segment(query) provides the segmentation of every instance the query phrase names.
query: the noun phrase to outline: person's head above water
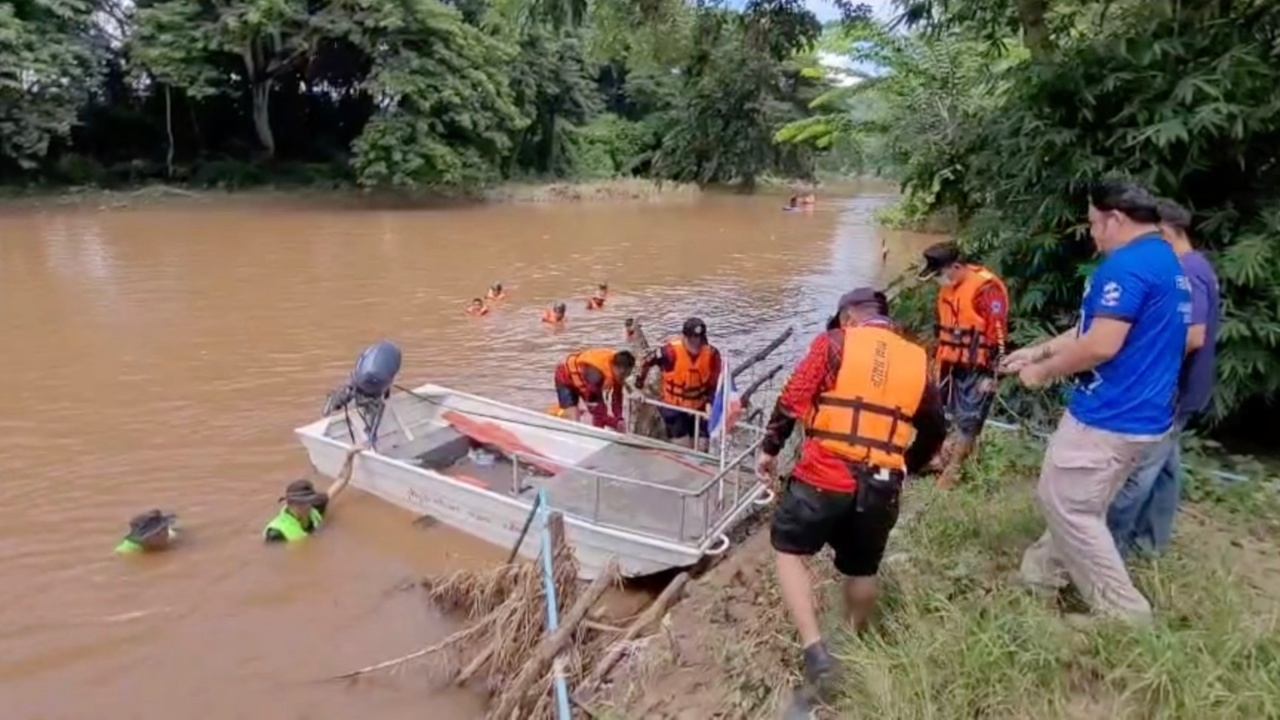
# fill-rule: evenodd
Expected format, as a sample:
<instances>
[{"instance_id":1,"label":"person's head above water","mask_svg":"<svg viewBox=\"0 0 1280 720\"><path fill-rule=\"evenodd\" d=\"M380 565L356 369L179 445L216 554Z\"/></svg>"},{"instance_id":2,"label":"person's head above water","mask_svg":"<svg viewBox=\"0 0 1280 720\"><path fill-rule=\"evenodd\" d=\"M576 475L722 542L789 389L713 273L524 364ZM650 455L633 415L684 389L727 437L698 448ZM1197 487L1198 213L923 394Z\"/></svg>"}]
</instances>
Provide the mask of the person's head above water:
<instances>
[{"instance_id":1,"label":"person's head above water","mask_svg":"<svg viewBox=\"0 0 1280 720\"><path fill-rule=\"evenodd\" d=\"M608 292L609 286L607 282L600 282L597 288L598 294L602 295Z\"/></svg>"},{"instance_id":2,"label":"person's head above water","mask_svg":"<svg viewBox=\"0 0 1280 720\"><path fill-rule=\"evenodd\" d=\"M312 509L327 500L327 496L323 493L318 492L311 481L306 479L298 479L289 483L280 501L284 502L289 513L299 520L305 520L309 518Z\"/></svg>"},{"instance_id":3,"label":"person's head above water","mask_svg":"<svg viewBox=\"0 0 1280 720\"><path fill-rule=\"evenodd\" d=\"M480 308L484 306L484 300L478 297L473 299L471 302L471 306L474 308Z\"/></svg>"},{"instance_id":4,"label":"person's head above water","mask_svg":"<svg viewBox=\"0 0 1280 720\"><path fill-rule=\"evenodd\" d=\"M491 292L495 294L501 293L503 290L503 286L501 282L494 282L490 287Z\"/></svg>"},{"instance_id":5,"label":"person's head above water","mask_svg":"<svg viewBox=\"0 0 1280 720\"><path fill-rule=\"evenodd\" d=\"M170 547L174 535L172 531L173 525L176 519L175 515L155 509L135 516L129 523L129 530L125 539L148 551L160 550Z\"/></svg>"},{"instance_id":6,"label":"person's head above water","mask_svg":"<svg viewBox=\"0 0 1280 720\"><path fill-rule=\"evenodd\" d=\"M555 302L552 307L553 314L558 318L562 318L565 316L567 308L565 302Z\"/></svg>"},{"instance_id":7,"label":"person's head above water","mask_svg":"<svg viewBox=\"0 0 1280 720\"><path fill-rule=\"evenodd\" d=\"M634 369L636 364L636 359L633 353L627 350L616 351L612 360L612 369L617 376L619 381L626 379Z\"/></svg>"},{"instance_id":8,"label":"person's head above water","mask_svg":"<svg viewBox=\"0 0 1280 720\"><path fill-rule=\"evenodd\" d=\"M697 317L690 317L684 323L682 329L682 334L685 346L692 352L696 353L705 345L707 338L707 330L705 322Z\"/></svg>"}]
</instances>

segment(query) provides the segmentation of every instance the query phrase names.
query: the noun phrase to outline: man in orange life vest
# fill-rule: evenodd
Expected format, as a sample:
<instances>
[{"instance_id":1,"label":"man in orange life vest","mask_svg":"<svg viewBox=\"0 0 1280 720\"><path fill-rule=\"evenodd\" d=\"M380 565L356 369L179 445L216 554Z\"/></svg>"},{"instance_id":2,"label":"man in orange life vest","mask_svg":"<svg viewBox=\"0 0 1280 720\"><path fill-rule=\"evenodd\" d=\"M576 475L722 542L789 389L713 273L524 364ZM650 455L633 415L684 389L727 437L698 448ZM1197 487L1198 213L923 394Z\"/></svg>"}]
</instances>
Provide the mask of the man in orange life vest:
<instances>
[{"instance_id":1,"label":"man in orange life vest","mask_svg":"<svg viewBox=\"0 0 1280 720\"><path fill-rule=\"evenodd\" d=\"M953 243L939 243L924 250L924 277L935 277L939 285L936 312L935 376L941 388L952 431L947 450L942 453L946 464L937 482L939 487L952 487L959 478L963 462L973 449L995 398L995 369L1005 350L1009 301L1007 290L1002 280L985 267L963 262L958 248Z\"/></svg>"},{"instance_id":2,"label":"man in orange life vest","mask_svg":"<svg viewBox=\"0 0 1280 720\"><path fill-rule=\"evenodd\" d=\"M554 377L558 403L566 418L575 421L580 420L579 401L587 403L594 427L608 427L621 431L625 430L623 419L623 397L625 381L635 367L635 356L629 351L599 348L585 350L571 354L556 366ZM605 393L612 393L612 414L605 406Z\"/></svg>"},{"instance_id":3,"label":"man in orange life vest","mask_svg":"<svg viewBox=\"0 0 1280 720\"><path fill-rule=\"evenodd\" d=\"M651 369L656 366L662 373L662 403L695 411L705 411L714 395L720 375L722 361L718 349L708 343L706 325L700 318L692 317L686 320L682 329L682 337L669 341L649 354L640 369L636 387L643 387ZM690 413L666 408L659 408L669 438L677 444L693 448L696 423L699 448L706 449L708 429L706 419L696 417Z\"/></svg>"},{"instance_id":4,"label":"man in orange life vest","mask_svg":"<svg viewBox=\"0 0 1280 720\"><path fill-rule=\"evenodd\" d=\"M883 293L861 287L841 297L837 310L838 326L818 336L783 388L771 416L757 462L757 475L770 481L777 476L777 456L799 421L806 430L799 458L789 478L784 480L770 526L780 591L798 630L804 649L804 694L823 696L834 673L834 661L823 643L812 594L812 582L804 560L830 545L834 551L834 565L844 578L845 618L857 629L865 628L878 597L877 574L890 531L897 522L901 486L906 476L924 467L941 446L947 432L940 394L929 376L926 350L904 338L895 324L883 314L888 304Z\"/></svg>"}]
</instances>

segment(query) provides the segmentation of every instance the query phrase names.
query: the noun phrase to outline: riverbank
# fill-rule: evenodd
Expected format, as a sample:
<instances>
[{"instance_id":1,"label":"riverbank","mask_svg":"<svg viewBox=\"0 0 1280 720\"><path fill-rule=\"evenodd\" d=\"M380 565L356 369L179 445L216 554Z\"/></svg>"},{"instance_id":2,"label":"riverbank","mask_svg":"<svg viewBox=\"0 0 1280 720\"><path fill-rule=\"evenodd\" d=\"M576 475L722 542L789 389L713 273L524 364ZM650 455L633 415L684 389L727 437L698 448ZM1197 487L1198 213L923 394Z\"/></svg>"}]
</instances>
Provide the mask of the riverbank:
<instances>
[{"instance_id":1,"label":"riverbank","mask_svg":"<svg viewBox=\"0 0 1280 720\"><path fill-rule=\"evenodd\" d=\"M1141 630L1102 621L1069 623L1057 598L1039 598L1014 580L1021 553L1044 529L1033 498L1040 443L1019 434L991 433L959 490L940 494L925 481L909 488L884 569L882 614L873 632L861 637L837 633L830 638L845 671L841 699L828 716L898 718L946 717L1131 718L1255 718L1280 716L1280 617L1280 551L1238 524L1240 509L1211 503L1191 505L1181 516L1174 551L1160 560L1134 564L1135 581L1158 610L1154 625ZM609 697L600 701L610 717L682 718L689 717L775 717L799 671L799 651L774 581L767 531L760 531L691 587L687 599L669 615L667 628L633 659ZM826 627L837 627L836 581L825 560L817 567L826 598Z\"/></svg>"},{"instance_id":2,"label":"riverbank","mask_svg":"<svg viewBox=\"0 0 1280 720\"><path fill-rule=\"evenodd\" d=\"M207 188L160 184L121 188L82 186L59 188L0 188L0 209L16 209L36 207L82 207L112 209L163 204L211 204L229 202L260 204L317 204L362 207L443 207L484 203L542 203L686 201L697 197L702 191L695 184L660 182L637 178L620 178L600 181L535 183L513 182L471 192L401 192L360 189L356 187L279 186L255 186L240 188Z\"/></svg>"}]
</instances>

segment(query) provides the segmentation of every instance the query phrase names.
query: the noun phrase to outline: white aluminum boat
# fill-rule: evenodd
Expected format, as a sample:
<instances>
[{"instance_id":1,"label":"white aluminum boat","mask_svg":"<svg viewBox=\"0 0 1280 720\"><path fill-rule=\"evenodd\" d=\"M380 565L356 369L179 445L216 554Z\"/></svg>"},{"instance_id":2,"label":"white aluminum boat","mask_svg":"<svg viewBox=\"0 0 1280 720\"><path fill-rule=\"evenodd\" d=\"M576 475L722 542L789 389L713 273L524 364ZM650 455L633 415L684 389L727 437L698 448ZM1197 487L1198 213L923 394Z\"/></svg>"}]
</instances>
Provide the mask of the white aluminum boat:
<instances>
[{"instance_id":1,"label":"white aluminum boat","mask_svg":"<svg viewBox=\"0 0 1280 720\"><path fill-rule=\"evenodd\" d=\"M653 439L616 433L428 383L390 396L378 427L374 449L358 455L352 471L352 485L415 513L424 514L506 549L515 545L539 490L544 490L551 509L564 513L567 541L575 550L583 579L595 578L610 557L616 557L625 576L634 577L691 565L729 548L728 531L747 515L753 504L767 503L771 494L750 472L760 435L758 429L739 429L736 441L721 450L725 460ZM295 430L315 466L324 476L337 476L347 452L367 431L360 415L337 413ZM519 554L532 559L539 553L539 534L531 531L521 544Z\"/></svg>"}]
</instances>

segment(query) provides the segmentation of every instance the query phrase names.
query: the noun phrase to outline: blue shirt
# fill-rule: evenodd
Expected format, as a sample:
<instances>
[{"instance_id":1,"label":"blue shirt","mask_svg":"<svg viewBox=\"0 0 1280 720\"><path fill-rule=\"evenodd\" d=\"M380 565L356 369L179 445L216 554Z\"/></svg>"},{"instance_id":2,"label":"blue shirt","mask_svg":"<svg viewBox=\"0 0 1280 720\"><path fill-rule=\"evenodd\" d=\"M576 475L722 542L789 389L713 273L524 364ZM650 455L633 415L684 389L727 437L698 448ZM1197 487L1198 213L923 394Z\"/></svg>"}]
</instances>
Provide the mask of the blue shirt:
<instances>
[{"instance_id":1,"label":"blue shirt","mask_svg":"<svg viewBox=\"0 0 1280 720\"><path fill-rule=\"evenodd\" d=\"M1169 430L1174 420L1179 375L1191 313L1190 287L1175 252L1157 233L1134 239L1106 256L1086 283L1081 309L1080 330L1087 332L1095 318L1110 318L1130 323L1130 329L1120 350L1109 360L1077 376L1077 383L1067 407L1073 416L1085 425L1112 432L1141 435L1159 435Z\"/></svg>"},{"instance_id":2,"label":"blue shirt","mask_svg":"<svg viewBox=\"0 0 1280 720\"><path fill-rule=\"evenodd\" d=\"M1204 346L1185 357L1180 378L1179 419L1184 421L1191 416L1203 412L1211 401L1215 378L1216 350L1215 345L1220 317L1220 295L1218 278L1209 260L1201 252L1191 251L1180 258L1184 271L1190 282L1192 301L1191 325L1204 324L1206 329Z\"/></svg>"}]
</instances>

